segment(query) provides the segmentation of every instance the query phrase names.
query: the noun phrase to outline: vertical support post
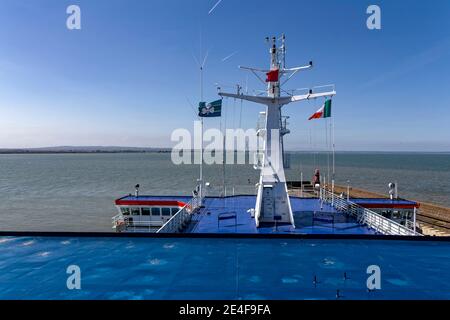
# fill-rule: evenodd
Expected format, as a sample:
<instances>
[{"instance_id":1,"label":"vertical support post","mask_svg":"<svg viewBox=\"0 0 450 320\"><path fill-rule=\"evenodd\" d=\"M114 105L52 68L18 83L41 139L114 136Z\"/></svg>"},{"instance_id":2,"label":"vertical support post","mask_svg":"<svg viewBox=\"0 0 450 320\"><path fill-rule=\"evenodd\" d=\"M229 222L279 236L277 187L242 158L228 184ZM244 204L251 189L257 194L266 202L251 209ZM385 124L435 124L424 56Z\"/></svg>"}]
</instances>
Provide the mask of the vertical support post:
<instances>
[{"instance_id":1,"label":"vertical support post","mask_svg":"<svg viewBox=\"0 0 450 320\"><path fill-rule=\"evenodd\" d=\"M414 207L413 216L413 229L415 233L416 231L416 225L417 219L416 221L417 217L416 219L417 215L417 209L418 208Z\"/></svg>"},{"instance_id":2,"label":"vertical support post","mask_svg":"<svg viewBox=\"0 0 450 320\"><path fill-rule=\"evenodd\" d=\"M203 153L203 134L204 128L203 117L201 117L201 134L200 155L200 163L199 184L199 199L200 197L199 204L200 208L203 204ZM203 91L203 66L200 66L200 101L203 101L204 96Z\"/></svg>"},{"instance_id":3,"label":"vertical support post","mask_svg":"<svg viewBox=\"0 0 450 320\"><path fill-rule=\"evenodd\" d=\"M199 186L199 190L200 206L202 206L203 196L203 129L203 117L201 120L201 151L200 149L201 155L200 157L201 161L200 167Z\"/></svg>"},{"instance_id":4,"label":"vertical support post","mask_svg":"<svg viewBox=\"0 0 450 320\"><path fill-rule=\"evenodd\" d=\"M222 146L222 197L225 197L225 169L226 149L226 121L225 121L222 129L222 119L221 117L220 124L220 129L222 133L223 137ZM229 100L226 100L226 106L228 101Z\"/></svg>"},{"instance_id":5,"label":"vertical support post","mask_svg":"<svg viewBox=\"0 0 450 320\"><path fill-rule=\"evenodd\" d=\"M332 164L332 192L334 195L335 179L335 131L334 120L334 116L331 121L332 125Z\"/></svg>"},{"instance_id":6,"label":"vertical support post","mask_svg":"<svg viewBox=\"0 0 450 320\"><path fill-rule=\"evenodd\" d=\"M350 195L350 182L348 179L347 184L347 200L349 203Z\"/></svg>"},{"instance_id":7,"label":"vertical support post","mask_svg":"<svg viewBox=\"0 0 450 320\"><path fill-rule=\"evenodd\" d=\"M331 190L332 194L332 198L331 205L334 206L334 185L335 183L333 178L332 180L332 186Z\"/></svg>"},{"instance_id":8,"label":"vertical support post","mask_svg":"<svg viewBox=\"0 0 450 320\"><path fill-rule=\"evenodd\" d=\"M395 199L398 199L398 184L396 180L395 185Z\"/></svg>"},{"instance_id":9,"label":"vertical support post","mask_svg":"<svg viewBox=\"0 0 450 320\"><path fill-rule=\"evenodd\" d=\"M300 196L302 199L303 195L303 172L301 172L300 178L301 176L300 187L301 187L300 192Z\"/></svg>"},{"instance_id":10,"label":"vertical support post","mask_svg":"<svg viewBox=\"0 0 450 320\"><path fill-rule=\"evenodd\" d=\"M324 189L322 187L319 189L320 195L320 206L321 204L320 208L321 212L323 210L324 194Z\"/></svg>"}]
</instances>

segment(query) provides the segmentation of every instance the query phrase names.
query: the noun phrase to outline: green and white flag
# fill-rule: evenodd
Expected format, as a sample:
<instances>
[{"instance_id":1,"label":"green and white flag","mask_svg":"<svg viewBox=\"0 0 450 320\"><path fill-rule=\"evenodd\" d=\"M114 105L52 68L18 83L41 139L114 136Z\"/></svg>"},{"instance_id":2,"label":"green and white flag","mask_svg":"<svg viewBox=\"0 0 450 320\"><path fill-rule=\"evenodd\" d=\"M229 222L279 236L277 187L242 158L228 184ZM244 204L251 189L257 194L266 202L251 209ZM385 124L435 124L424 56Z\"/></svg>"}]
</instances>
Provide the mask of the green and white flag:
<instances>
[{"instance_id":1,"label":"green and white flag","mask_svg":"<svg viewBox=\"0 0 450 320\"><path fill-rule=\"evenodd\" d=\"M199 103L199 117L221 117L222 100L218 100L210 103L202 102Z\"/></svg>"}]
</instances>

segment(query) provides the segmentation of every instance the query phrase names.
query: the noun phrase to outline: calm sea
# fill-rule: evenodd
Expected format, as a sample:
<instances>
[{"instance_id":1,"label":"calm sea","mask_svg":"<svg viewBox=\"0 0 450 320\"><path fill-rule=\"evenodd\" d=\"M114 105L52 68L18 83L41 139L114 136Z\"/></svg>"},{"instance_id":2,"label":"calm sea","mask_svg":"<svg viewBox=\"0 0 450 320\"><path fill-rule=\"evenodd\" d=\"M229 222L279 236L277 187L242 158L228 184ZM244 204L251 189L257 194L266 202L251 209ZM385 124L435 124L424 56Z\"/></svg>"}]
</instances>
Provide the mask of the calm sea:
<instances>
[{"instance_id":1,"label":"calm sea","mask_svg":"<svg viewBox=\"0 0 450 320\"><path fill-rule=\"evenodd\" d=\"M160 153L143 153L141 154L100 154L0 155L0 230L43 231L111 231L111 217L116 214L114 199L133 192L135 183L141 184L141 194L164 195L190 195L198 176L198 165L172 165L170 154ZM352 186L387 194L387 183L398 181L400 196L443 205L450 206L450 154L386 153L337 153L336 158L336 182L346 186L348 180ZM328 164L332 161L324 154L296 153L291 155L291 168L286 173L288 179L299 180L302 171L305 180L310 180L315 168L320 167L323 175L328 173ZM258 172L249 165L237 165L225 167L227 194L238 193L254 193L254 186L258 178ZM211 182L210 193L217 193L222 190L223 170L220 166L205 166L205 181Z\"/></svg>"}]
</instances>

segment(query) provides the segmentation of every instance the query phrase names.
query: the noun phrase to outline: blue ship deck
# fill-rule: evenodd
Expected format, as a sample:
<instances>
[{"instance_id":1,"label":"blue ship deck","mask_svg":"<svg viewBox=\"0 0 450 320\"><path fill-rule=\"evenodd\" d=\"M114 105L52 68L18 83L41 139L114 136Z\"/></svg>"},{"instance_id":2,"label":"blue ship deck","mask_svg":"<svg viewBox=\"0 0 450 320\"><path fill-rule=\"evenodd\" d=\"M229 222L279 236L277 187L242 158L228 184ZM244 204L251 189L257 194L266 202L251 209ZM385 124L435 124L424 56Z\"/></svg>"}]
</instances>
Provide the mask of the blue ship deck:
<instances>
[{"instance_id":1,"label":"blue ship deck","mask_svg":"<svg viewBox=\"0 0 450 320\"><path fill-rule=\"evenodd\" d=\"M184 231L187 233L206 233L210 234L225 233L250 234L361 234L375 234L376 232L364 225L359 224L356 219L344 213L339 211L315 198L306 198L290 197L295 223L295 228L290 225L268 225L256 227L255 220L247 210L255 207L256 197L251 195L242 195L222 198L218 197L207 197L204 202L205 208L200 209L194 216L190 226ZM171 197L167 198L143 196L148 200L155 200L168 199L180 201L187 201L186 197Z\"/></svg>"},{"instance_id":2,"label":"blue ship deck","mask_svg":"<svg viewBox=\"0 0 450 320\"><path fill-rule=\"evenodd\" d=\"M337 289L342 299L450 299L450 275L442 270L450 270L450 242L425 240L386 240L372 237L368 240L354 239L314 239L297 235L287 238L230 238L230 234L219 238L170 237L102 236L31 236L0 236L0 299L236 299L336 299ZM378 265L381 270L381 290L368 291L366 284L368 276L367 269L369 265ZM81 270L81 290L69 290L65 284L69 275L65 272L70 265L78 265Z\"/></svg>"}]
</instances>

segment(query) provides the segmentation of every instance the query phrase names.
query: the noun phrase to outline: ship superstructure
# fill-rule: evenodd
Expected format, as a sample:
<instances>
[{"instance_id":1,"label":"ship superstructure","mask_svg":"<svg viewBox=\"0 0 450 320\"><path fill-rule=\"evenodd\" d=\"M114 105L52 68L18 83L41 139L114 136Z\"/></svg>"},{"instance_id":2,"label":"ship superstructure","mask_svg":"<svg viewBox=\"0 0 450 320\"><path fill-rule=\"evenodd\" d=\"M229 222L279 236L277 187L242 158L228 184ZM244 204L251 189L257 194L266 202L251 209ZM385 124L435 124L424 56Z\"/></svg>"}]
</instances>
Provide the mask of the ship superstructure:
<instances>
[{"instance_id":1,"label":"ship superstructure","mask_svg":"<svg viewBox=\"0 0 450 320\"><path fill-rule=\"evenodd\" d=\"M298 72L312 68L312 62L304 66L292 68L286 68L285 62L286 48L284 34L281 38L281 47L277 47L277 37L272 37L270 51L270 66L268 70L244 67L240 67L255 73L262 73L267 75L267 97L244 95L239 92L235 94L231 93L219 92L219 96L239 99L265 105L265 128L259 131L259 135L264 139L263 147L260 176L255 207L255 222L258 227L262 223L289 223L295 227L294 219L287 189L284 168L283 136L288 132L283 130L282 115L282 107L291 103L322 97L330 97L336 95L335 91L315 93L311 90L307 93L302 95L282 95L283 90L282 86Z\"/></svg>"},{"instance_id":2,"label":"ship superstructure","mask_svg":"<svg viewBox=\"0 0 450 320\"><path fill-rule=\"evenodd\" d=\"M261 69L246 67L239 67L252 73L267 86L265 96L243 94L239 85L236 93L225 92L218 88L220 97L252 102L264 105L266 110L261 112L262 124L257 131L258 138L262 140L262 147L256 154L256 167L260 172L255 194L226 196L207 196L207 185L204 181L202 165L200 171L200 176L192 196L178 197L140 196L137 189L134 196L130 195L116 200L116 206L119 212L113 219L113 227L118 232L193 233L248 233L335 234L378 234L401 235L421 235L416 231L415 218L419 203L400 199L379 199L363 206L367 202L350 199L348 195L338 195L334 193L334 188L316 181L310 194L306 198L302 192L300 196L290 197L285 174L284 136L289 133L282 115L282 107L292 103L321 98L329 101L336 93L333 85L314 87L300 94L288 93L283 86L294 76L313 67L313 61L301 67L287 68L286 63L286 39L283 34L279 39L275 37L266 39L270 47L270 64L268 69ZM401 218L393 221L393 208L395 208L395 216ZM261 74L268 78L263 79Z\"/></svg>"}]
</instances>

